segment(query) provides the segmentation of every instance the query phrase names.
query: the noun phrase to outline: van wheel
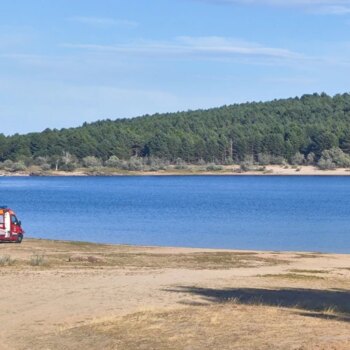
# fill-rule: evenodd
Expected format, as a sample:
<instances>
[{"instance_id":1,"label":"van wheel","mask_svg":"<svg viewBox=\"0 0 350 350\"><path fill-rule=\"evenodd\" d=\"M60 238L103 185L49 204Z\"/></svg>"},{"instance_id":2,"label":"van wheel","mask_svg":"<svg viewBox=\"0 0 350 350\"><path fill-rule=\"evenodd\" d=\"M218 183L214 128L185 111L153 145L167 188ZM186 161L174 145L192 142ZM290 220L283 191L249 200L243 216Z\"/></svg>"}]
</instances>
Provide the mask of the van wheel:
<instances>
[{"instance_id":1,"label":"van wheel","mask_svg":"<svg viewBox=\"0 0 350 350\"><path fill-rule=\"evenodd\" d=\"M19 244L21 243L23 239L23 235L21 234L20 233L17 237L16 243L20 243Z\"/></svg>"}]
</instances>

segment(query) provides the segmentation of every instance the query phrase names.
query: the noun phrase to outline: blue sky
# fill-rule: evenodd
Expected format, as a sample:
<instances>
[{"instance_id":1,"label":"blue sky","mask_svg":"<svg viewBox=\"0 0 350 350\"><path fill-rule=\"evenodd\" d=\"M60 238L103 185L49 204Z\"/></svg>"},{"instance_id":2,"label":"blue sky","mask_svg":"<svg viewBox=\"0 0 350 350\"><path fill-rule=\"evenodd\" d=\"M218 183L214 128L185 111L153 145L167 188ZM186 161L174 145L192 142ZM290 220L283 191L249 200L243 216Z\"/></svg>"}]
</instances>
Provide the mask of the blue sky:
<instances>
[{"instance_id":1,"label":"blue sky","mask_svg":"<svg viewBox=\"0 0 350 350\"><path fill-rule=\"evenodd\" d=\"M153 113L212 107L239 102L289 97L313 92L342 93L350 90L350 0L80 0L2 0L0 4L0 132L7 134L40 131L48 127L55 128L75 126L99 119L129 117Z\"/></svg>"}]
</instances>

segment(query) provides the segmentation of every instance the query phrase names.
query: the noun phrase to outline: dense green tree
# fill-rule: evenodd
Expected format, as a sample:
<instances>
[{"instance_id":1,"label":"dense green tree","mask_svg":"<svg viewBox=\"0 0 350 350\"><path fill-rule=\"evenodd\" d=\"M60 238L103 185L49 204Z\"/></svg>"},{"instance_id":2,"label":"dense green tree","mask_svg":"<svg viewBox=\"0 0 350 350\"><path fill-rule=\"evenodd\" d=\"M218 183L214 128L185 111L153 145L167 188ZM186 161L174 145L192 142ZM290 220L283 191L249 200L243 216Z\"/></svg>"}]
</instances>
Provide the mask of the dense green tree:
<instances>
[{"instance_id":1,"label":"dense green tree","mask_svg":"<svg viewBox=\"0 0 350 350\"><path fill-rule=\"evenodd\" d=\"M95 157L100 162L105 162L115 155L121 162L132 160L126 167L139 168L140 159L160 159L164 162L171 162L175 164L177 159L192 163L202 162L228 164L235 162L241 162L248 159L265 164L267 160L274 163L284 160L299 163L303 159L309 164L318 162L324 156L322 161L326 166L330 164L329 158L324 151L339 148L346 154L350 154L350 94L337 95L333 97L324 94L305 95L300 98L294 98L265 102L238 104L205 110L149 115L131 119L105 120L89 124L85 122L82 127L57 130L47 129L40 133L31 133L26 135L0 136L0 162L7 160L28 164L39 157L39 164L51 164L52 168L81 163L88 157ZM75 160L67 163L62 157L68 154Z\"/></svg>"}]
</instances>

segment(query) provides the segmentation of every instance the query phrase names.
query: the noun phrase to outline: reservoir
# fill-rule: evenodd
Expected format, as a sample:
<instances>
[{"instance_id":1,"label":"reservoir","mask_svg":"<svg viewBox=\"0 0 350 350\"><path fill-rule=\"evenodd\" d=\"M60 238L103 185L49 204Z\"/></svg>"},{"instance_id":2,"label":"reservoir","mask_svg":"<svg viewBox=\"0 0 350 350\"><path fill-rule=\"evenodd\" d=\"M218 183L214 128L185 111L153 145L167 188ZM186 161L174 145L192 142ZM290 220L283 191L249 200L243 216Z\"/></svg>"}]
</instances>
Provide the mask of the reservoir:
<instances>
[{"instance_id":1,"label":"reservoir","mask_svg":"<svg viewBox=\"0 0 350 350\"><path fill-rule=\"evenodd\" d=\"M112 177L0 177L0 205L7 205L15 210L22 222L27 237L53 239L125 244L196 247L261 250L308 251L350 253L350 177L324 176L120 176Z\"/></svg>"}]
</instances>

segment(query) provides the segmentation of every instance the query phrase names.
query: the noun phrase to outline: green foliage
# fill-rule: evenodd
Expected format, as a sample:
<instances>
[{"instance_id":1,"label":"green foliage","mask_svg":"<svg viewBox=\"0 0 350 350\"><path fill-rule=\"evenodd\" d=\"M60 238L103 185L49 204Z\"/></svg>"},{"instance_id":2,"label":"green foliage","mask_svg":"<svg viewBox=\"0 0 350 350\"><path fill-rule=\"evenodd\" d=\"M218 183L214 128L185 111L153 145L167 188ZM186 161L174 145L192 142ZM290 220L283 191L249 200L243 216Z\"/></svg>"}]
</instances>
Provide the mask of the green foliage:
<instances>
[{"instance_id":1,"label":"green foliage","mask_svg":"<svg viewBox=\"0 0 350 350\"><path fill-rule=\"evenodd\" d=\"M108 167L131 170L142 170L146 166L153 169L161 169L171 163L181 167L187 164L240 164L250 158L249 162L262 165L292 163L298 164L334 163L337 167L341 162L330 158L322 152L338 147L346 154L350 154L350 94L337 95L331 98L325 94L314 94L295 98L266 102L238 104L213 109L153 115L130 119L111 120L99 121L76 128L57 130L48 129L40 133L31 133L26 135L0 136L0 159L2 169L12 170L13 162L21 161L28 167L33 161L35 165L47 168L47 163L52 169L63 170L71 170L82 165L88 168L97 168L104 164ZM177 159L181 159L182 163L177 164Z\"/></svg>"},{"instance_id":2,"label":"green foliage","mask_svg":"<svg viewBox=\"0 0 350 350\"><path fill-rule=\"evenodd\" d=\"M209 164L206 168L207 171L219 171L223 170L223 167L219 165L213 164Z\"/></svg>"},{"instance_id":3,"label":"green foliage","mask_svg":"<svg viewBox=\"0 0 350 350\"><path fill-rule=\"evenodd\" d=\"M333 149L323 151L320 159L318 163L318 166L322 169L332 169L338 167L343 167L347 168L350 167L350 157L349 155L344 153L340 148L331 148Z\"/></svg>"},{"instance_id":4,"label":"green foliage","mask_svg":"<svg viewBox=\"0 0 350 350\"><path fill-rule=\"evenodd\" d=\"M331 170L336 168L336 166L334 162L330 159L326 159L322 158L318 161L317 166L322 170Z\"/></svg>"},{"instance_id":5,"label":"green foliage","mask_svg":"<svg viewBox=\"0 0 350 350\"><path fill-rule=\"evenodd\" d=\"M102 164L101 160L94 156L87 156L82 159L84 167L89 168L93 168L100 167Z\"/></svg>"},{"instance_id":6,"label":"green foliage","mask_svg":"<svg viewBox=\"0 0 350 350\"><path fill-rule=\"evenodd\" d=\"M296 165L303 165L305 161L305 159L304 155L299 152L298 152L293 156L291 158L291 164Z\"/></svg>"},{"instance_id":7,"label":"green foliage","mask_svg":"<svg viewBox=\"0 0 350 350\"><path fill-rule=\"evenodd\" d=\"M121 165L122 164L119 158L115 156L111 156L105 163L106 166L108 167L115 168L119 168Z\"/></svg>"}]
</instances>

